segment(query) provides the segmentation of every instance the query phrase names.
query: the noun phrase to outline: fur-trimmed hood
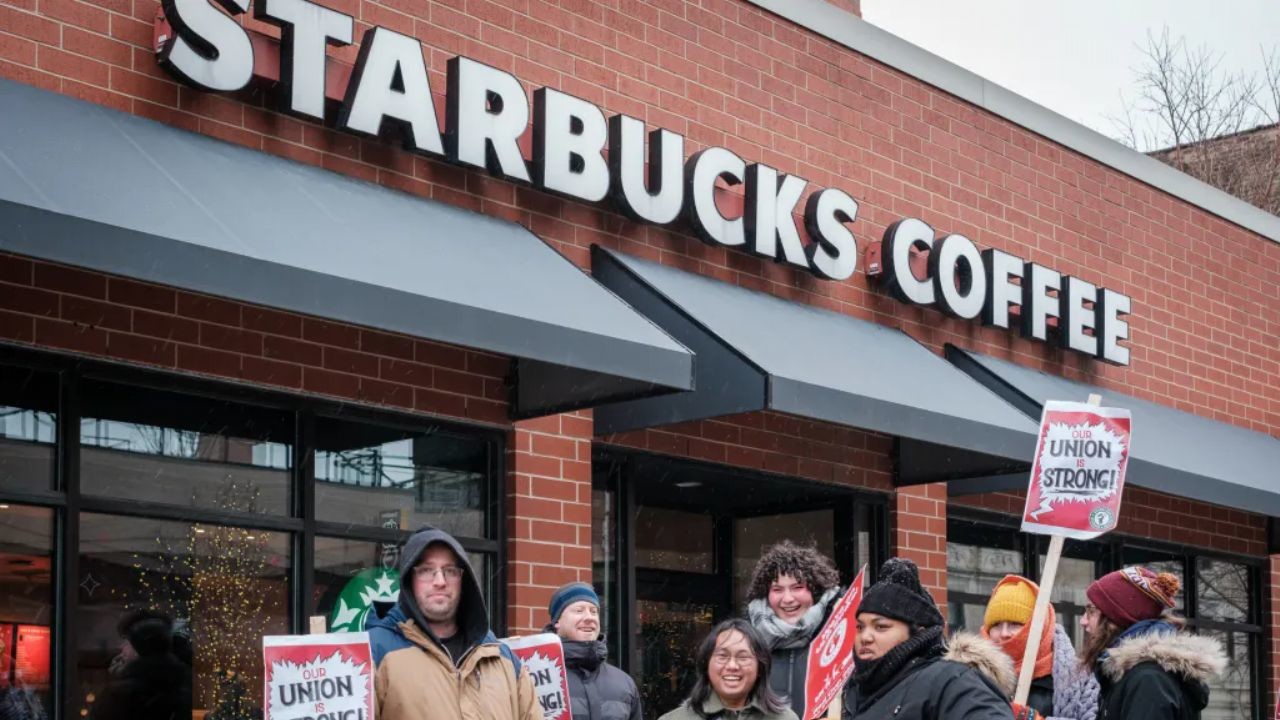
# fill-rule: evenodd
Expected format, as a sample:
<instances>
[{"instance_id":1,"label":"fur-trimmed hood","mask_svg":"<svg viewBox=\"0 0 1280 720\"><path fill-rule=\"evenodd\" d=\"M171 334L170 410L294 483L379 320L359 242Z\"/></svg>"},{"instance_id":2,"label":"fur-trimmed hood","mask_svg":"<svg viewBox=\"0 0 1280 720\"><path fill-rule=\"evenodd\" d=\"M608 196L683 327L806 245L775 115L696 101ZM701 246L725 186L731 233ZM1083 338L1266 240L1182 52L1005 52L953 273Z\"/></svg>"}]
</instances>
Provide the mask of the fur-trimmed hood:
<instances>
[{"instance_id":1,"label":"fur-trimmed hood","mask_svg":"<svg viewBox=\"0 0 1280 720\"><path fill-rule=\"evenodd\" d=\"M973 668L986 677L1006 696L1012 696L1016 688L1017 677L1013 660L993 642L974 633L964 632L957 632L947 640L945 653L942 659L966 665Z\"/></svg>"},{"instance_id":2,"label":"fur-trimmed hood","mask_svg":"<svg viewBox=\"0 0 1280 720\"><path fill-rule=\"evenodd\" d=\"M1117 681L1137 665L1144 662L1155 662L1165 671L1189 681L1209 684L1212 678L1222 673L1226 667L1227 660L1220 642L1214 638L1182 632L1172 633L1152 633L1123 640L1108 650L1101 662L1102 673L1113 682Z\"/></svg>"}]
</instances>

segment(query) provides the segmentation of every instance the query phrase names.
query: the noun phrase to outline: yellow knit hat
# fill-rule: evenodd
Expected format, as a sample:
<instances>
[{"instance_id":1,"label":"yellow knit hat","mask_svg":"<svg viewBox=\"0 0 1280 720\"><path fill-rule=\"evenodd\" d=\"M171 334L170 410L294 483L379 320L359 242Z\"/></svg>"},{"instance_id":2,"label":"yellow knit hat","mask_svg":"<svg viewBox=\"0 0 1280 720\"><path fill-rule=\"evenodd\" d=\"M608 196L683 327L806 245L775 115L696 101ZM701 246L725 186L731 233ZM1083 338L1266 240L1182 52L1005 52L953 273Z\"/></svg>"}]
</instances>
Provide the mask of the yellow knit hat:
<instances>
[{"instance_id":1,"label":"yellow knit hat","mask_svg":"<svg viewBox=\"0 0 1280 720\"><path fill-rule=\"evenodd\" d=\"M1038 587L1028 579L1015 575L1008 575L999 582L993 591L985 612L983 623L984 630L988 630L995 625L1004 622L1027 624L1031 622L1038 591Z\"/></svg>"}]
</instances>

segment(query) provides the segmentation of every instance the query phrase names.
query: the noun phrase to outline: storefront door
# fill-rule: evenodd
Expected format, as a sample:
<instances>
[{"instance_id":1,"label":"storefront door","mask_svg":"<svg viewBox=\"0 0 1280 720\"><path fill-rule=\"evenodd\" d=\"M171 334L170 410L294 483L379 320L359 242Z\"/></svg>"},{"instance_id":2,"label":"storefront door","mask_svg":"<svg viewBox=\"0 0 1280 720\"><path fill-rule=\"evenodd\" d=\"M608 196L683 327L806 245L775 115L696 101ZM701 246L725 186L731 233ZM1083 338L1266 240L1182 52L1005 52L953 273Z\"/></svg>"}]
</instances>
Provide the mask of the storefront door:
<instances>
[{"instance_id":1,"label":"storefront door","mask_svg":"<svg viewBox=\"0 0 1280 720\"><path fill-rule=\"evenodd\" d=\"M661 715L687 698L697 676L694 660L699 644L719 620L746 612L746 594L754 567L765 547L784 539L813 545L833 558L846 581L857 565L873 556L877 510L843 488L799 482L708 465L606 451L597 456L593 530L597 535L596 549L595 583L606 605L605 623L613 661L627 669L637 681L647 715Z\"/></svg>"}]
</instances>

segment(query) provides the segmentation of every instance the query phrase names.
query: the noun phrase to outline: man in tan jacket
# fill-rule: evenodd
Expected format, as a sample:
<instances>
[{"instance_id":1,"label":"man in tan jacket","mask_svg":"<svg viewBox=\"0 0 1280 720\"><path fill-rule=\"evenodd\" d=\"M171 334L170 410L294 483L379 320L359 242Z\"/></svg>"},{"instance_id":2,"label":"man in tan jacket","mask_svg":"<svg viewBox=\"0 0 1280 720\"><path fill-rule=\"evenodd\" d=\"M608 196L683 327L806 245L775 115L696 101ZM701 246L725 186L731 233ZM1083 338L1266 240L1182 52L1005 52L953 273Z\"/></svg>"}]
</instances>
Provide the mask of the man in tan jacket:
<instances>
[{"instance_id":1,"label":"man in tan jacket","mask_svg":"<svg viewBox=\"0 0 1280 720\"><path fill-rule=\"evenodd\" d=\"M429 526L412 535L401 552L401 589L397 605L381 618L372 618L367 623L375 667L374 688L378 720L543 720L529 673L491 632L479 582L460 543L444 531Z\"/></svg>"}]
</instances>

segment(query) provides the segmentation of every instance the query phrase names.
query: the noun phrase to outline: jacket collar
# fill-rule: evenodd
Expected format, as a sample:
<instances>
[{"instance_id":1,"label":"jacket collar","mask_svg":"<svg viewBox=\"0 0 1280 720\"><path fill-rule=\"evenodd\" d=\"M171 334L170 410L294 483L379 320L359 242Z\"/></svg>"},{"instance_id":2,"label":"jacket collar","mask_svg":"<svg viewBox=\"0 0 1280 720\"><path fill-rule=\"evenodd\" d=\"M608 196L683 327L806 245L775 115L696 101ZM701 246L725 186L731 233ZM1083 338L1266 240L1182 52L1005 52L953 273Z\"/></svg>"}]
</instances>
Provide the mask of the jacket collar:
<instances>
[{"instance_id":1,"label":"jacket collar","mask_svg":"<svg viewBox=\"0 0 1280 720\"><path fill-rule=\"evenodd\" d=\"M1226 666L1227 661L1219 641L1211 637L1179 632L1150 632L1124 637L1107 652L1100 664L1102 675L1112 682L1117 681L1133 668L1144 662L1155 662L1165 671L1190 681L1208 684L1213 677L1222 673Z\"/></svg>"},{"instance_id":2,"label":"jacket collar","mask_svg":"<svg viewBox=\"0 0 1280 720\"><path fill-rule=\"evenodd\" d=\"M947 648L943 659L969 666L975 669L1006 696L1011 696L1016 688L1017 679L1012 658L992 642L974 633L959 632L952 635L947 642Z\"/></svg>"}]
</instances>

